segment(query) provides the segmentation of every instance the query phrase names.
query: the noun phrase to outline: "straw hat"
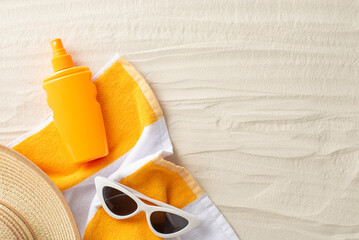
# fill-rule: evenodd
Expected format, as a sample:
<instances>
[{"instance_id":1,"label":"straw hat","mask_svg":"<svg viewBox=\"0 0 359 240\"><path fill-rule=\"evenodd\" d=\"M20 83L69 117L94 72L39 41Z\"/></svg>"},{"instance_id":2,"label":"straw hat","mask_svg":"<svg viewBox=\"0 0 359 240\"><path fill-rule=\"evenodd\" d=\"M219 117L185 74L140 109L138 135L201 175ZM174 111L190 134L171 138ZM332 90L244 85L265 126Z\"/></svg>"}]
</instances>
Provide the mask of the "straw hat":
<instances>
[{"instance_id":1,"label":"straw hat","mask_svg":"<svg viewBox=\"0 0 359 240\"><path fill-rule=\"evenodd\" d=\"M69 207L61 192L45 173L33 163L20 154L4 146L0 145L0 239L12 240L23 239L60 239L58 240L80 239L80 235L73 216Z\"/></svg>"}]
</instances>

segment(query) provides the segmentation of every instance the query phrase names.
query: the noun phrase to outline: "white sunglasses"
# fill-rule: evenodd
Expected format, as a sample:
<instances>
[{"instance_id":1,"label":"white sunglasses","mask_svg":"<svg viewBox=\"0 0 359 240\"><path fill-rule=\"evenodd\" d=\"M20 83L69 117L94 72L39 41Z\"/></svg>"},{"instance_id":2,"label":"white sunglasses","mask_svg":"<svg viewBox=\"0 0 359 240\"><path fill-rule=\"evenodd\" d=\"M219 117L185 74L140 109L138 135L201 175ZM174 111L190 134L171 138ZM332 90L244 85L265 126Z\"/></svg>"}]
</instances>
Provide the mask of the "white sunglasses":
<instances>
[{"instance_id":1,"label":"white sunglasses","mask_svg":"<svg viewBox=\"0 0 359 240\"><path fill-rule=\"evenodd\" d=\"M148 197L126 186L102 177L96 177L95 182L97 194L105 211L112 217L116 219L127 219L143 211L145 212L148 224L153 233L159 237L164 238L170 238L177 237L191 230L200 224L200 220L191 214L168 204L162 202ZM157 205L158 206L148 205L141 200L145 200Z\"/></svg>"}]
</instances>

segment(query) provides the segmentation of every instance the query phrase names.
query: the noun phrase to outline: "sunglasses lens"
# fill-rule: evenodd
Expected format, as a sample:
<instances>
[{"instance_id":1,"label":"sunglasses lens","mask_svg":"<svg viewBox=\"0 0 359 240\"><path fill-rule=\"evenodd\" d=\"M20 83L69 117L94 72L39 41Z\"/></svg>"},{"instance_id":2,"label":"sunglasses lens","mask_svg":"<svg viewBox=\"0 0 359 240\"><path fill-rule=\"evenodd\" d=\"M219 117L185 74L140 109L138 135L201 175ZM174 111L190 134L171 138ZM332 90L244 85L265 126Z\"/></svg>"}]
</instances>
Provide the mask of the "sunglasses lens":
<instances>
[{"instance_id":1,"label":"sunglasses lens","mask_svg":"<svg viewBox=\"0 0 359 240\"><path fill-rule=\"evenodd\" d=\"M151 223L154 229L158 232L164 234L168 234L177 232L185 228L188 224L188 220L178 215L166 212L158 211L152 213L150 217Z\"/></svg>"},{"instance_id":2,"label":"sunglasses lens","mask_svg":"<svg viewBox=\"0 0 359 240\"><path fill-rule=\"evenodd\" d=\"M130 197L124 193L118 190L111 187L104 187L103 190L103 195L106 205L110 211L117 215L121 216L125 216L130 214L136 211L137 207L138 207L136 202Z\"/></svg>"}]
</instances>

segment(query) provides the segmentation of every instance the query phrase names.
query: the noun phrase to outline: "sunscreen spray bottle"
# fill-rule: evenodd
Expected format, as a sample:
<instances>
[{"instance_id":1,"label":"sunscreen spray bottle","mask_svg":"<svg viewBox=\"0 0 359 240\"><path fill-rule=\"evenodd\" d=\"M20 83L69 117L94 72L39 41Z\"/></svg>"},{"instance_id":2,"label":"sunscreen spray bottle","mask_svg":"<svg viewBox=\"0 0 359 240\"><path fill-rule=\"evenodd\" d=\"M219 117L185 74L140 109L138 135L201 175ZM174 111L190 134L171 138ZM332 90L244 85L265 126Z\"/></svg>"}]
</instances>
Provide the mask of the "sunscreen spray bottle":
<instances>
[{"instance_id":1,"label":"sunscreen spray bottle","mask_svg":"<svg viewBox=\"0 0 359 240\"><path fill-rule=\"evenodd\" d=\"M91 73L88 67L75 67L71 57L63 47L61 39L56 39L51 41L53 53L52 65L55 72L43 80L43 87L47 93L47 98L48 104L52 110L54 122L65 144L73 159L74 163L80 163L89 161L103 157L108 155L108 147L103 119L100 105L97 101L96 97L97 93L95 85L91 80Z\"/></svg>"}]
</instances>

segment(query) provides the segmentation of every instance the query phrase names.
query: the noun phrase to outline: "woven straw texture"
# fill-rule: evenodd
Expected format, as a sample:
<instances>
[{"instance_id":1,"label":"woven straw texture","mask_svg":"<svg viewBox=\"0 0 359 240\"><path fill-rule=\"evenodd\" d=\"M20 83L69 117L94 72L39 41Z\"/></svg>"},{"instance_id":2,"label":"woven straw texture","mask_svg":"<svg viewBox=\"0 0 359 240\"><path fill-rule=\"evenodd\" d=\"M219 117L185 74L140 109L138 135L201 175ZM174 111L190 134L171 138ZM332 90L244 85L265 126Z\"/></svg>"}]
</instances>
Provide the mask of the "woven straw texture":
<instances>
[{"instance_id":1,"label":"woven straw texture","mask_svg":"<svg viewBox=\"0 0 359 240\"><path fill-rule=\"evenodd\" d=\"M78 230L74 219L70 210L61 193L46 175L36 166L26 158L12 150L0 145L0 239L80 239Z\"/></svg>"}]
</instances>

